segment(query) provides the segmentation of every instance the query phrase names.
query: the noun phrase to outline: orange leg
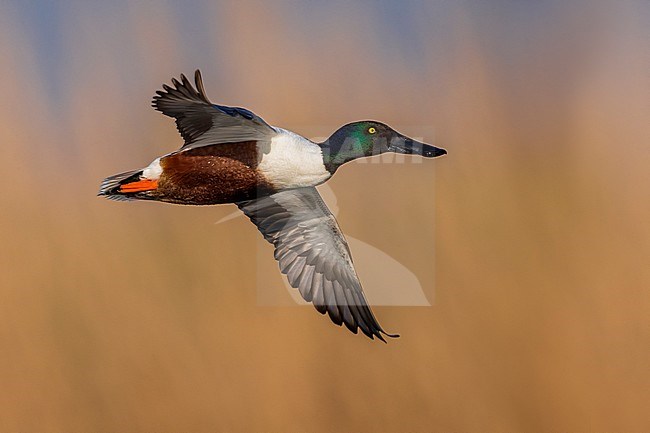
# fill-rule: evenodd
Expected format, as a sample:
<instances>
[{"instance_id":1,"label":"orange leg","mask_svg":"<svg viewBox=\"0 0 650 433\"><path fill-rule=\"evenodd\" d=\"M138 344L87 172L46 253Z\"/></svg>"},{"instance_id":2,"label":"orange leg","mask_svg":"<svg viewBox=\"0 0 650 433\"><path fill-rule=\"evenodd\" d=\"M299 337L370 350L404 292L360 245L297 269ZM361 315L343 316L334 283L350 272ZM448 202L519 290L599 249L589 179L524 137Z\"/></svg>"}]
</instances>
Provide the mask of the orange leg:
<instances>
[{"instance_id":1,"label":"orange leg","mask_svg":"<svg viewBox=\"0 0 650 433\"><path fill-rule=\"evenodd\" d=\"M143 179L141 180L121 185L119 191L119 192L124 193L133 193L154 190L158 187L158 180Z\"/></svg>"}]
</instances>

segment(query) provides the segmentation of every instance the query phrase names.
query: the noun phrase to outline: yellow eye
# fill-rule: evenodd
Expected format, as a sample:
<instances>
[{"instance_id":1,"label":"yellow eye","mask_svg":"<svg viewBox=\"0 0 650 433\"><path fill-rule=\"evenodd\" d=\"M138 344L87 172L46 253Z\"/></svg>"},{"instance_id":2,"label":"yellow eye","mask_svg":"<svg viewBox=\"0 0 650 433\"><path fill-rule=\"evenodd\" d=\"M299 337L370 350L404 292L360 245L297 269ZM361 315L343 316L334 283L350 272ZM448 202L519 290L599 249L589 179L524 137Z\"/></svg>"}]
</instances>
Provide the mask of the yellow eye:
<instances>
[{"instance_id":1,"label":"yellow eye","mask_svg":"<svg viewBox=\"0 0 650 433\"><path fill-rule=\"evenodd\" d=\"M368 133L373 134L377 131L376 130L374 127L371 127L368 129Z\"/></svg>"}]
</instances>

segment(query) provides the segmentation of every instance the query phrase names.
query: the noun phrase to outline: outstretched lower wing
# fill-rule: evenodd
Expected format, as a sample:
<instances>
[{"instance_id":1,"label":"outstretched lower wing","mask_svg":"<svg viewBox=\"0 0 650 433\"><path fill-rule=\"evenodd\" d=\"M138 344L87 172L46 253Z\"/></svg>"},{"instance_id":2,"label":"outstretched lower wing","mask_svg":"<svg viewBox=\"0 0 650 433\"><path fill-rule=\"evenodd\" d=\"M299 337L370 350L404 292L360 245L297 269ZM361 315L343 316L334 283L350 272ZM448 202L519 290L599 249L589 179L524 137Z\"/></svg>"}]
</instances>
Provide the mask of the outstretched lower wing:
<instances>
[{"instance_id":1,"label":"outstretched lower wing","mask_svg":"<svg viewBox=\"0 0 650 433\"><path fill-rule=\"evenodd\" d=\"M208 145L247 141L263 141L270 140L278 132L260 117L245 108L223 106L211 103L206 95L200 71L196 69L195 76L196 90L182 73L179 81L172 77L173 88L163 83L163 90L159 90L153 98L152 105L155 109L168 116L175 118L178 130L185 142L183 149L189 149Z\"/></svg>"},{"instance_id":2,"label":"outstretched lower wing","mask_svg":"<svg viewBox=\"0 0 650 433\"><path fill-rule=\"evenodd\" d=\"M272 195L237 203L239 207L258 228L268 242L272 243L276 249L274 255L279 264L281 272L285 274L291 286L297 289L305 300L312 303L321 314L327 313L333 322L340 326L344 323L348 329L356 334L359 327L366 336L384 341L383 335L396 337L385 332L375 318L367 302L354 267L347 243L334 217L314 187L309 187L282 191Z\"/></svg>"}]
</instances>

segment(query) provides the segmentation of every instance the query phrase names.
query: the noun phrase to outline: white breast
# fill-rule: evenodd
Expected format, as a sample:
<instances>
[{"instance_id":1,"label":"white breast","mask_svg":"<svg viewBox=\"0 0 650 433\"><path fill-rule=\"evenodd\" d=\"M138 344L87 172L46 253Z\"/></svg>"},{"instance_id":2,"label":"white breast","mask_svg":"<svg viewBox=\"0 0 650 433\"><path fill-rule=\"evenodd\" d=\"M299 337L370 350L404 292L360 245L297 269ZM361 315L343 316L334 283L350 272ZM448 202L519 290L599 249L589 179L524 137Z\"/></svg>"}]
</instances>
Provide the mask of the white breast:
<instances>
[{"instance_id":1,"label":"white breast","mask_svg":"<svg viewBox=\"0 0 650 433\"><path fill-rule=\"evenodd\" d=\"M325 167L320 146L290 131L279 128L275 128L279 132L269 143L258 145L260 162L257 168L277 189L284 189L319 185L331 176Z\"/></svg>"}]
</instances>

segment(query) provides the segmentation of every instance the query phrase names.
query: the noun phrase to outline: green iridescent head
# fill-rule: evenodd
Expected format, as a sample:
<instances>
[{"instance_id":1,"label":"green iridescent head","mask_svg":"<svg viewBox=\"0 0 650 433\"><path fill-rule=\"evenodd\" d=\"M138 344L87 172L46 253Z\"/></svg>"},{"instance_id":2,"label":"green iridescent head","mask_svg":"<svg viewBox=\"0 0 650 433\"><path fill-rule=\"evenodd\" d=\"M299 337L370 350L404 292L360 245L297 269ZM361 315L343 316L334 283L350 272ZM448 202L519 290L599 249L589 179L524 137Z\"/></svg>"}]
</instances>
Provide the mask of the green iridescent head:
<instances>
[{"instance_id":1,"label":"green iridescent head","mask_svg":"<svg viewBox=\"0 0 650 433\"><path fill-rule=\"evenodd\" d=\"M328 140L321 144L325 164L328 170L333 173L338 167L345 163L361 157L373 156L388 152L404 154L415 154L430 158L443 155L447 153L444 149L439 148L423 143L414 140L399 133L383 123L375 121L360 121L345 125L338 129Z\"/></svg>"}]
</instances>

